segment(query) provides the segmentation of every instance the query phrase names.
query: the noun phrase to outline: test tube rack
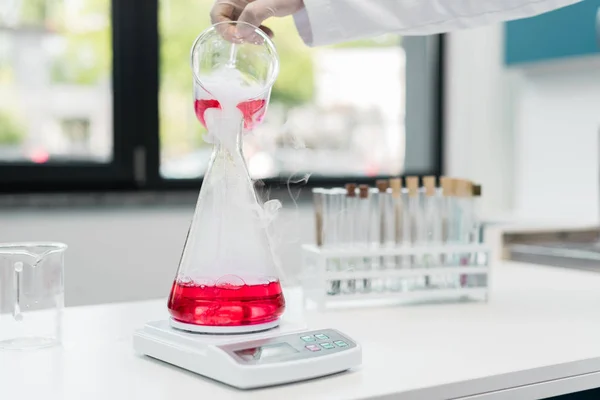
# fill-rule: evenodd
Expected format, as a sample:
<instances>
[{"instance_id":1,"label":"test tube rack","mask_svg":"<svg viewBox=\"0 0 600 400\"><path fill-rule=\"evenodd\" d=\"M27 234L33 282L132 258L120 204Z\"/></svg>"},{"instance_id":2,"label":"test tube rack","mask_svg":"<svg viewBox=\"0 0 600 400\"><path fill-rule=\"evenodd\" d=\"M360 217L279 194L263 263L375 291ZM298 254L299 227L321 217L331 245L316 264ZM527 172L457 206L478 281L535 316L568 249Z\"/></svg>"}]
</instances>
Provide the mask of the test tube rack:
<instances>
[{"instance_id":1,"label":"test tube rack","mask_svg":"<svg viewBox=\"0 0 600 400\"><path fill-rule=\"evenodd\" d=\"M453 301L488 301L489 295L491 248L485 244L469 244L432 246L362 247L322 247L310 244L302 245L302 255L303 269L301 278L306 302L315 304L321 310L347 305L379 305L381 301L402 304Z\"/></svg>"}]
</instances>

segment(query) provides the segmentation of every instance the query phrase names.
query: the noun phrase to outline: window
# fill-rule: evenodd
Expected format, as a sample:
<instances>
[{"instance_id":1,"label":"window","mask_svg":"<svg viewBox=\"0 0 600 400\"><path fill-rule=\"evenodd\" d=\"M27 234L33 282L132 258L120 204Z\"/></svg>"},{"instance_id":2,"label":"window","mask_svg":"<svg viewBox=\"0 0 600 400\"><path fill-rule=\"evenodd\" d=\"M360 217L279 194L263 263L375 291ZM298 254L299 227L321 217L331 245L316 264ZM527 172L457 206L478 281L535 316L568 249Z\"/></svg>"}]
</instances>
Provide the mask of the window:
<instances>
[{"instance_id":1,"label":"window","mask_svg":"<svg viewBox=\"0 0 600 400\"><path fill-rule=\"evenodd\" d=\"M208 15L213 0L182 2L170 0L9 0L9 6L0 6L0 184L1 190L112 189L155 189L199 186L212 148L203 141L203 126L195 119L192 103L192 78L189 66L189 51L194 38L209 25ZM273 90L267 118L243 144L252 177L274 181L311 172L313 183L344 179L357 180L389 175L440 173L439 38L402 38L392 35L322 48L308 48L301 42L291 18L270 20L281 61L281 71Z\"/></svg>"},{"instance_id":2,"label":"window","mask_svg":"<svg viewBox=\"0 0 600 400\"><path fill-rule=\"evenodd\" d=\"M292 17L268 22L275 33L275 41L281 61L281 70L273 90L267 116L253 134L245 139L244 150L250 172L254 178L283 178L296 174L313 173L313 178L371 177L385 175L397 175L405 172L406 119L405 114L407 56L400 37L392 35L324 48L307 48L298 35ZM200 0L190 3L183 3L170 0L161 0L159 12L160 26L160 173L162 178L171 179L199 178L204 174L211 152L211 146L203 141L204 128L196 121L191 104L191 72L188 64L179 61L187 57L191 44L200 31L209 26L208 13L214 1ZM418 165L420 171L435 169L430 165ZM420 134L428 135L420 129Z\"/></svg>"},{"instance_id":3,"label":"window","mask_svg":"<svg viewBox=\"0 0 600 400\"><path fill-rule=\"evenodd\" d=\"M112 160L112 114L110 0L75 0L55 1L37 0L13 1L5 12L0 31L0 159L4 162L19 162L43 164L64 161L87 161L95 163L106 163Z\"/></svg>"}]
</instances>

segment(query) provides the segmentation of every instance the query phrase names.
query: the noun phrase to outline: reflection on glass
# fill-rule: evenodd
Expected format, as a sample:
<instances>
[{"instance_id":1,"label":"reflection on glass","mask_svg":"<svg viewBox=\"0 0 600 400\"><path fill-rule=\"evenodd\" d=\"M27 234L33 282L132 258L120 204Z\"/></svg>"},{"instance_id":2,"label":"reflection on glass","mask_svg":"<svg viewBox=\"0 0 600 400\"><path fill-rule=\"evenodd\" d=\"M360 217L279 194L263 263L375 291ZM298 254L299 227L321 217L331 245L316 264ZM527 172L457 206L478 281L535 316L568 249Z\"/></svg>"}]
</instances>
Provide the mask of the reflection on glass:
<instances>
[{"instance_id":1,"label":"reflection on glass","mask_svg":"<svg viewBox=\"0 0 600 400\"><path fill-rule=\"evenodd\" d=\"M265 360L272 359L287 355L292 354L298 353L298 351L288 343L278 343L260 347L250 348L235 351L235 353L243 359L247 361L252 361Z\"/></svg>"},{"instance_id":2,"label":"reflection on glass","mask_svg":"<svg viewBox=\"0 0 600 400\"><path fill-rule=\"evenodd\" d=\"M0 162L24 162L43 163L57 161L87 161L103 163L111 160L112 156L111 30L110 21L110 0L13 0L0 11Z\"/></svg>"},{"instance_id":3,"label":"reflection on glass","mask_svg":"<svg viewBox=\"0 0 600 400\"><path fill-rule=\"evenodd\" d=\"M291 18L270 20L266 24L275 31L275 41L280 58L280 73L273 89L268 113L263 123L250 135L245 138L244 149L251 175L255 178L287 177L309 173L325 176L372 176L402 173L404 163L404 127L405 55L398 36L389 36L331 47L310 49L302 43ZM194 38L210 24L208 16L213 0L197 0L193 2L178 2L171 0L160 0L160 109L161 175L167 179L195 178L203 175L212 148L203 142L204 128L196 122L190 94L192 84L189 69L189 51Z\"/></svg>"}]
</instances>

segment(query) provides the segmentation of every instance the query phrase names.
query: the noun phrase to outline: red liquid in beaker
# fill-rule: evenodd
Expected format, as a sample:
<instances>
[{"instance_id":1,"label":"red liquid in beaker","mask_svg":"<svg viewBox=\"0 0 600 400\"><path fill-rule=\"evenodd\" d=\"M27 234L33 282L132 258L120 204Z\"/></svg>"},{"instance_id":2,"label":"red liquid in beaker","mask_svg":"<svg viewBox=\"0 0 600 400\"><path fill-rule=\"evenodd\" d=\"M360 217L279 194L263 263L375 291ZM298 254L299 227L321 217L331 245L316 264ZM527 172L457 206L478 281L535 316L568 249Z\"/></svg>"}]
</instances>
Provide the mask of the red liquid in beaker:
<instances>
[{"instance_id":1,"label":"red liquid in beaker","mask_svg":"<svg viewBox=\"0 0 600 400\"><path fill-rule=\"evenodd\" d=\"M261 122L266 110L265 105L265 100L251 100L244 102L240 103L237 107L242 113L244 117L244 128L250 130L254 128L257 124Z\"/></svg>"},{"instance_id":2,"label":"red liquid in beaker","mask_svg":"<svg viewBox=\"0 0 600 400\"><path fill-rule=\"evenodd\" d=\"M168 308L172 317L176 320L181 322L198 325L221 326L234 326L259 324L274 321L282 314L285 308L285 302L279 281L273 281L265 284L247 285L202 285L195 283L183 283L175 281L173 285L168 304Z\"/></svg>"},{"instance_id":3,"label":"red liquid in beaker","mask_svg":"<svg viewBox=\"0 0 600 400\"><path fill-rule=\"evenodd\" d=\"M206 124L204 116L205 111L210 108L216 108L221 109L219 102L217 100L213 100L199 99L200 100L195 100L194 107L197 118L205 128Z\"/></svg>"},{"instance_id":4,"label":"red liquid in beaker","mask_svg":"<svg viewBox=\"0 0 600 400\"><path fill-rule=\"evenodd\" d=\"M244 129L253 129L257 124L261 122L266 110L266 104L265 100L250 100L238 104L237 108L242 112L244 120ZM221 105L217 100L211 99L196 99L194 105L195 112L199 121L206 127L206 122L204 116L205 111L210 108L216 108L221 109Z\"/></svg>"}]
</instances>

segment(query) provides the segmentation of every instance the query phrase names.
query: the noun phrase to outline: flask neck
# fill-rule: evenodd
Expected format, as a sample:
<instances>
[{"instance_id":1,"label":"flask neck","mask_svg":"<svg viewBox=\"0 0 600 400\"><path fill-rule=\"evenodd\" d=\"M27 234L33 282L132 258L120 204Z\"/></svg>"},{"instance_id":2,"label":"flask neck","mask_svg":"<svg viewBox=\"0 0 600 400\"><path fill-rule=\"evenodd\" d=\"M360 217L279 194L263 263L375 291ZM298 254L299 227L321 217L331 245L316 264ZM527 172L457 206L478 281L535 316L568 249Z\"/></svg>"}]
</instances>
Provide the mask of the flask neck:
<instances>
[{"instance_id":1,"label":"flask neck","mask_svg":"<svg viewBox=\"0 0 600 400\"><path fill-rule=\"evenodd\" d=\"M214 145L209 168L205 176L205 180L217 182L225 180L229 183L237 182L236 185L242 182L251 182L248 170L243 153L243 141L242 137L243 129L243 121L222 120L220 124L219 130L215 131L214 140Z\"/></svg>"},{"instance_id":2,"label":"flask neck","mask_svg":"<svg viewBox=\"0 0 600 400\"><path fill-rule=\"evenodd\" d=\"M228 139L222 140L217 140L214 145L214 149L215 153L227 153L232 155L238 155L243 156L243 147L242 134L240 130L235 136Z\"/></svg>"},{"instance_id":3,"label":"flask neck","mask_svg":"<svg viewBox=\"0 0 600 400\"><path fill-rule=\"evenodd\" d=\"M220 125L213 136L214 138L214 149L215 153L225 152L231 154L232 156L237 155L243 156L242 149L243 142L242 138L243 130L243 119L238 120L230 119L223 119L219 125Z\"/></svg>"}]
</instances>

